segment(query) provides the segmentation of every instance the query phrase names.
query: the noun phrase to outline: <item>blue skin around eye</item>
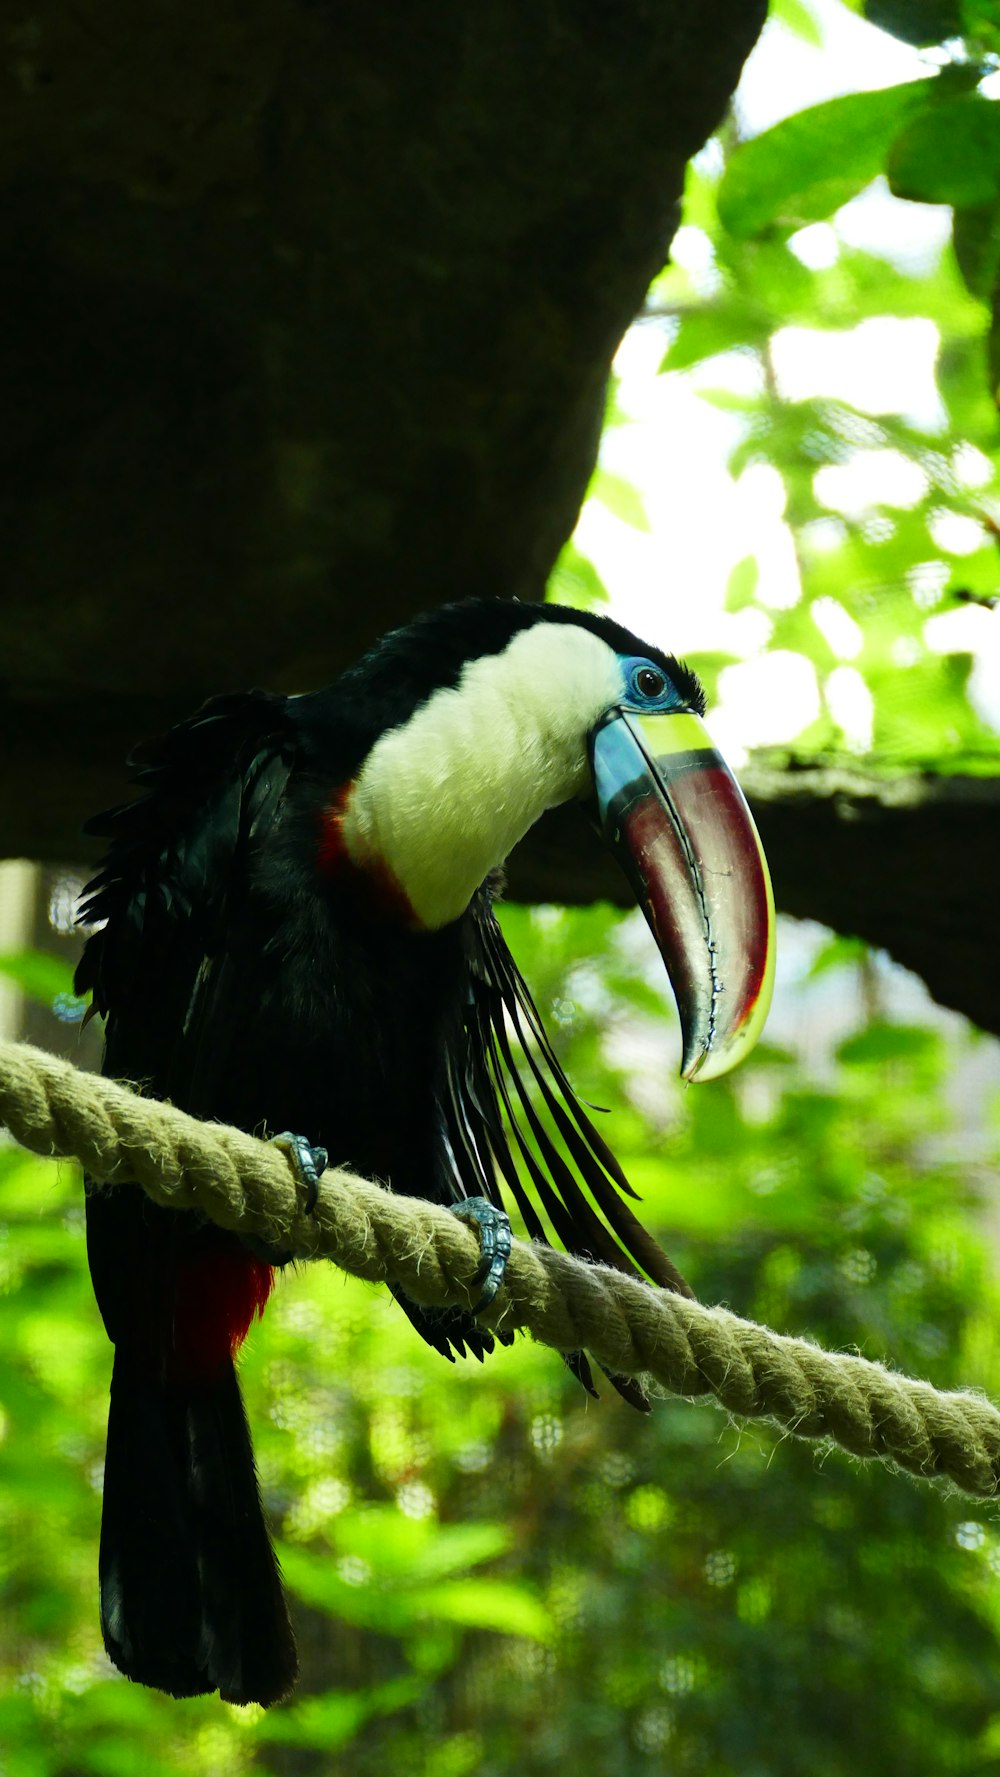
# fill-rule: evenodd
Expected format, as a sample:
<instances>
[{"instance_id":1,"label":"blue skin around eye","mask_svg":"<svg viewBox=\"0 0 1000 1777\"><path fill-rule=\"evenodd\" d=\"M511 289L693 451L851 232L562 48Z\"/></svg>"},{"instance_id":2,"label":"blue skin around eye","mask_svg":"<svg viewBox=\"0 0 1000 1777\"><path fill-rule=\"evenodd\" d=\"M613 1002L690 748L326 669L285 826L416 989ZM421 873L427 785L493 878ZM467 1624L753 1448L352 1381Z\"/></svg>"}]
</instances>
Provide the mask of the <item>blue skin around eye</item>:
<instances>
[{"instance_id":1,"label":"blue skin around eye","mask_svg":"<svg viewBox=\"0 0 1000 1777\"><path fill-rule=\"evenodd\" d=\"M649 669L664 677L662 669L654 663L642 657L619 657L623 678L622 707L639 712L660 712L679 711L688 707L678 690L668 678L663 693L656 697L645 695L639 688L636 682L638 674L644 669Z\"/></svg>"}]
</instances>

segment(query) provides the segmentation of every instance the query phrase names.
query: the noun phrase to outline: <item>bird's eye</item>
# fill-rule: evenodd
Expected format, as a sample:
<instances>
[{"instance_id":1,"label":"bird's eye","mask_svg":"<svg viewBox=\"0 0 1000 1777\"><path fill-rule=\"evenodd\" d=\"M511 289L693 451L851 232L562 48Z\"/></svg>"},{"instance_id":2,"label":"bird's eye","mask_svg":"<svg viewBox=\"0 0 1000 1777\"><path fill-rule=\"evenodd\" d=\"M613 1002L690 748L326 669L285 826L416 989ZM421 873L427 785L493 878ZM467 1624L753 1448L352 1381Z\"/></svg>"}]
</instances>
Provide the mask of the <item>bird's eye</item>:
<instances>
[{"instance_id":1,"label":"bird's eye","mask_svg":"<svg viewBox=\"0 0 1000 1777\"><path fill-rule=\"evenodd\" d=\"M642 666L635 674L634 683L637 690L645 697L652 699L662 696L666 689L666 680L663 673L651 666Z\"/></svg>"}]
</instances>

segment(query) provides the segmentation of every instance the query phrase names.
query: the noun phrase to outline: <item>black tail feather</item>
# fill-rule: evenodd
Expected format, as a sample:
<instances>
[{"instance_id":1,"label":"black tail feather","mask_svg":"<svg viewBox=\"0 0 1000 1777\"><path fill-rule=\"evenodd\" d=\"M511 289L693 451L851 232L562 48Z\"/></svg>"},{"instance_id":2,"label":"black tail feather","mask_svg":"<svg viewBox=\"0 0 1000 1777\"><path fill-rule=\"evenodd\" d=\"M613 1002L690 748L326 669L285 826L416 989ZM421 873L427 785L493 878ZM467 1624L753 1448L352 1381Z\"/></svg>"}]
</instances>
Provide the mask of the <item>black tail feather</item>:
<instances>
[{"instance_id":1,"label":"black tail feather","mask_svg":"<svg viewBox=\"0 0 1000 1777\"><path fill-rule=\"evenodd\" d=\"M227 1702L272 1704L292 1690L297 1674L296 1652L279 1573L263 1517L247 1423L233 1364L208 1381L163 1384L145 1375L129 1349L117 1347L109 1418L100 1557L101 1615L105 1646L114 1664L131 1679L180 1697L218 1691Z\"/></svg>"}]
</instances>

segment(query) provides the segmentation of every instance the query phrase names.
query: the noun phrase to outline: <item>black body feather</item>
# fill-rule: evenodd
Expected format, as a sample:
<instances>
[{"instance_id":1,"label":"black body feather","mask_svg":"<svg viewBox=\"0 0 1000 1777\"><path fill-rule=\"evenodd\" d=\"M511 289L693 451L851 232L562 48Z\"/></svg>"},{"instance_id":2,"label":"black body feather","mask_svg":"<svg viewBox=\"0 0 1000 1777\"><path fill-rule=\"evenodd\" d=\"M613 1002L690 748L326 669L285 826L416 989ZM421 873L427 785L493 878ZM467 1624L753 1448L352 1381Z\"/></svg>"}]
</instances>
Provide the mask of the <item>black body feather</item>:
<instances>
[{"instance_id":1,"label":"black body feather","mask_svg":"<svg viewBox=\"0 0 1000 1777\"><path fill-rule=\"evenodd\" d=\"M569 1086L493 916L488 883L459 922L416 936L322 878L317 861L322 811L386 728L405 721L434 688L455 682L469 656L498 651L529 622L574 620L626 650L635 640L604 618L473 600L428 617L391 637L329 690L289 700L258 691L217 699L135 758L143 798L95 819L88 830L109 840L105 866L91 885L83 917L105 923L88 941L76 980L107 1020L105 1070L193 1112L265 1134L292 1129L362 1175L443 1204L509 1189L532 1236L684 1291L683 1280L622 1200L630 1187ZM263 1518L232 1352L257 1301L253 1254L194 1215L161 1211L124 1185L88 1195L88 1241L97 1299L115 1349L101 1550L102 1624L110 1657L131 1677L179 1695L218 1689L232 1701L270 1703L290 1690L296 1671L293 1639ZM462 1312L434 1313L399 1298L414 1325L444 1356L491 1351L494 1338ZM525 1076L535 1080L557 1136L537 1113ZM628 1400L645 1405L637 1383L611 1378ZM568 1357L581 1382L593 1389L585 1356Z\"/></svg>"}]
</instances>

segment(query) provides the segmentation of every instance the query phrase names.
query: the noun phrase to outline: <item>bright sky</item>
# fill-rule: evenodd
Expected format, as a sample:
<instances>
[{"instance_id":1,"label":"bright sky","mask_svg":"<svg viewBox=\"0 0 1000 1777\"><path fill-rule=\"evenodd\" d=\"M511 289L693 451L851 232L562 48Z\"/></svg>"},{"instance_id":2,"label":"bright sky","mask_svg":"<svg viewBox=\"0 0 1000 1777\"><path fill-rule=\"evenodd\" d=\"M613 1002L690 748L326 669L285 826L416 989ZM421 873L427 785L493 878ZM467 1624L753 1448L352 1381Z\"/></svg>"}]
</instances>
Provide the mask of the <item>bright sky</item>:
<instances>
[{"instance_id":1,"label":"bright sky","mask_svg":"<svg viewBox=\"0 0 1000 1777\"><path fill-rule=\"evenodd\" d=\"M801 597L795 554L783 517L784 491L778 472L758 464L733 483L725 459L740 435L740 419L698 398L698 385L753 388L753 362L733 354L700 372L657 375L665 340L659 324L641 322L630 331L618 352L619 406L629 419L606 434L601 462L639 488L652 528L645 533L627 525L594 498L584 507L577 533L578 546L596 564L619 619L675 652L720 651L738 657L722 674L710 724L720 745L738 765L749 748L792 740L819 712L820 692L813 666L803 655L767 650L772 625L765 611L749 608L733 614L723 609L728 578L737 561L754 554L761 570L757 597L773 610L789 606ZM869 412L897 412L930 429L943 418L934 372L939 337L931 321L875 318L839 335L788 327L774 339L773 354L780 387L790 397L839 396ZM927 75L927 64L917 52L863 22L836 0L809 0L824 40L814 47L771 20L747 66L735 101L743 131L757 133L793 110L861 87L876 88ZM820 223L799 231L792 244L806 265L832 264L840 238L917 272L938 256L950 233L949 210L901 203L876 185L837 213L836 227ZM882 450L821 470L823 499L837 512L856 515L875 496L906 504L921 498L924 472L896 451ZM1000 618L969 606L928 620L924 638L936 650L970 649L978 655L972 693L980 713L1000 729ZM839 606L816 616L841 663L826 682L827 697L848 745L862 753L871 742L871 697L851 658L859 652L857 628ZM697 229L683 228L672 254L696 278L712 278L706 239ZM979 542L953 529L937 541L957 554ZM989 472L988 462L973 451L969 479Z\"/></svg>"}]
</instances>

